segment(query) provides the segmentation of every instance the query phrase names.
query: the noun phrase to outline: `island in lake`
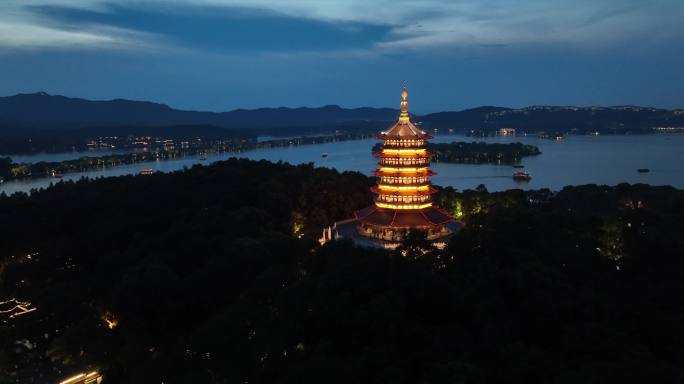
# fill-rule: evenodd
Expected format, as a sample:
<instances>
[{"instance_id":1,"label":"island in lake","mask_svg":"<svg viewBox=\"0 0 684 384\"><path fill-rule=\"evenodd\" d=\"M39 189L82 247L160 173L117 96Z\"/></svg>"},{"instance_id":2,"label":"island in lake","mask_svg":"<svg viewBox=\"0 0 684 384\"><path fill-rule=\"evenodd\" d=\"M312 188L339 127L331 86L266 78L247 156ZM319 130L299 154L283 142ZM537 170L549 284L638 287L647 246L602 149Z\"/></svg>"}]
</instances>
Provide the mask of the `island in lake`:
<instances>
[{"instance_id":1,"label":"island in lake","mask_svg":"<svg viewBox=\"0 0 684 384\"><path fill-rule=\"evenodd\" d=\"M79 158L55 162L15 163L8 157L0 157L0 176L5 180L9 180L30 177L53 177L74 172L80 172L109 167L160 160L170 160L185 157L221 153L237 153L257 149L274 148L317 144L338 141L367 139L369 135L360 133L323 136L275 139L264 141L249 140L203 141L189 143L185 141L157 140L159 144L151 150L120 154L113 154L101 156L84 156ZM430 143L428 147L434 161L450 163L493 164L517 164L523 157L541 154L537 146L527 144L517 143L451 142L453 143ZM155 143L149 137L140 139Z\"/></svg>"},{"instance_id":2,"label":"island in lake","mask_svg":"<svg viewBox=\"0 0 684 384\"><path fill-rule=\"evenodd\" d=\"M433 161L438 162L464 164L492 164L511 165L519 163L524 157L541 155L541 152L537 146L528 144L517 143L497 143L475 142L463 142L457 141L449 143L429 143L427 147L431 156ZM380 144L376 144L372 149L378 152L381 148Z\"/></svg>"},{"instance_id":3,"label":"island in lake","mask_svg":"<svg viewBox=\"0 0 684 384\"><path fill-rule=\"evenodd\" d=\"M523 144L518 142L514 143L456 142L450 143L431 143L428 147L432 155L434 161L438 162L455 163L482 164L503 164L512 165L520 162L524 157L541 155L541 152L537 146L528 144Z\"/></svg>"}]
</instances>

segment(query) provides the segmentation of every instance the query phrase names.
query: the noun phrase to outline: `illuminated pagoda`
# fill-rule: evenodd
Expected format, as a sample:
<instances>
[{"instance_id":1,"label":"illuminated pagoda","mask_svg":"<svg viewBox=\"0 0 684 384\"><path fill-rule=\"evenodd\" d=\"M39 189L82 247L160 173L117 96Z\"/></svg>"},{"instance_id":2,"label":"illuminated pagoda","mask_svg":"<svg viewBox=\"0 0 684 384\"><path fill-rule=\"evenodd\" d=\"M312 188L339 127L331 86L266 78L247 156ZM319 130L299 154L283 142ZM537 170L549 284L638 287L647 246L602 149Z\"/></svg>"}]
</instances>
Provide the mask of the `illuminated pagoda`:
<instances>
[{"instance_id":1,"label":"illuminated pagoda","mask_svg":"<svg viewBox=\"0 0 684 384\"><path fill-rule=\"evenodd\" d=\"M427 148L427 141L432 137L412 123L408 112L408 93L405 86L401 94L401 111L397 122L387 130L379 134L378 138L382 140L382 149L373 155L379 159L378 167L374 172L378 179L378 184L370 189L376 195L374 205L355 212L355 219L335 223L335 227L323 232L322 243L333 238L350 237L357 243L363 245L378 245L388 248L395 248L412 229L426 231L428 239L438 246L444 246L443 241L462 225L456 221L445 211L433 206L432 196L436 191L428 178L435 173L430 170L430 154Z\"/></svg>"}]
</instances>

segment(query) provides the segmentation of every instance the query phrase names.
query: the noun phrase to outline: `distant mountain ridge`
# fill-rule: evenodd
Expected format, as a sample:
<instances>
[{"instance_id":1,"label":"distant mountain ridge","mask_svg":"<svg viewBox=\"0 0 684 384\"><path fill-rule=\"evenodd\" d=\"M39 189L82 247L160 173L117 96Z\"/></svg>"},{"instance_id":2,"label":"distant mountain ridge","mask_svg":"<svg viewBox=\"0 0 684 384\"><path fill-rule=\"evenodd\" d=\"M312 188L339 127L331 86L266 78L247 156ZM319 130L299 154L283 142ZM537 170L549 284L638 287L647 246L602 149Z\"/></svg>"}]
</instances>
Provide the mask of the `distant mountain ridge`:
<instances>
[{"instance_id":1,"label":"distant mountain ridge","mask_svg":"<svg viewBox=\"0 0 684 384\"><path fill-rule=\"evenodd\" d=\"M389 108L361 108L347 109L332 105L315 108L304 107L296 108L281 108L238 109L227 112L209 112L177 110L166 105L152 102L117 99L106 101L94 101L55 95L40 92L31 94L19 94L14 96L0 97L0 124L44 129L65 128L82 128L94 126L156 126L179 125L211 125L227 128L289 127L298 125L306 127L324 124L342 125L350 123L368 121L392 121L399 111Z\"/></svg>"},{"instance_id":2,"label":"distant mountain ridge","mask_svg":"<svg viewBox=\"0 0 684 384\"><path fill-rule=\"evenodd\" d=\"M364 129L375 129L396 119L399 110L391 108L344 108L334 105L320 107L239 109L226 112L210 112L178 110L159 103L118 99L106 101L93 101L38 92L38 93L0 97L0 132L20 128L45 130L119 127L151 127L174 126L210 126L240 130L268 130L272 133L286 130L291 133L299 129L318 131L349 127L360 127ZM591 130L619 132L646 130L656 127L684 126L684 110L669 110L649 107L627 106L606 107L534 106L516 109L491 106L485 106L465 110L438 112L416 117L416 121L421 121L425 129L489 130L507 127L533 132L538 131L584 131Z\"/></svg>"}]
</instances>

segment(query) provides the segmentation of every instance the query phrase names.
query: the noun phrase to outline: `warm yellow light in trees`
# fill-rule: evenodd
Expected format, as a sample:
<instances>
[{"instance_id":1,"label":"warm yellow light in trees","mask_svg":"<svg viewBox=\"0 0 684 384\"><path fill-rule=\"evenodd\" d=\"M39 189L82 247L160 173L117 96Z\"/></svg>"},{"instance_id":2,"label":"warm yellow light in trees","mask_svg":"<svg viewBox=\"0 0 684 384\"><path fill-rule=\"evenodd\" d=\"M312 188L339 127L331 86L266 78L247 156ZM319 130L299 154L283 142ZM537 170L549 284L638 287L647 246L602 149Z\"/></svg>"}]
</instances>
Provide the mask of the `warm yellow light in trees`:
<instances>
[{"instance_id":1,"label":"warm yellow light in trees","mask_svg":"<svg viewBox=\"0 0 684 384\"><path fill-rule=\"evenodd\" d=\"M459 218L463 217L464 213L463 214L462 203L460 200L456 200L455 202L454 217Z\"/></svg>"},{"instance_id":2,"label":"warm yellow light in trees","mask_svg":"<svg viewBox=\"0 0 684 384\"><path fill-rule=\"evenodd\" d=\"M109 312L105 312L101 317L101 318L107 325L108 329L113 329L117 327L119 322L117 318L112 314Z\"/></svg>"}]
</instances>

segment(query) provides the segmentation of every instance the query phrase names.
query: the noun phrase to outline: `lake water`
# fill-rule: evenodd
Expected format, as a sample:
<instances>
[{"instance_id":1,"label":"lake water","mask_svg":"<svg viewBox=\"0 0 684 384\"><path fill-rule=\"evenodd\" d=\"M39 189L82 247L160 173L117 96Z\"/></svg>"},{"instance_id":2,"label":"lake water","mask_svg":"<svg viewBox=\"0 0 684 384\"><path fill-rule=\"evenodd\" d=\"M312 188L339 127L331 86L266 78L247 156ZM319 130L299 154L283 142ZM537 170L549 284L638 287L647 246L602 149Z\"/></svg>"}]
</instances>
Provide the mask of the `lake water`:
<instances>
[{"instance_id":1,"label":"lake water","mask_svg":"<svg viewBox=\"0 0 684 384\"><path fill-rule=\"evenodd\" d=\"M127 152L126 150L118 149L98 149L94 150L80 152L76 151L54 153L42 153L26 155L9 154L7 155L0 155L0 157L11 157L14 163L35 163L41 161L52 162L56 162L75 159L86 156L91 157L98 157L116 154L123 154Z\"/></svg>"},{"instance_id":2,"label":"lake water","mask_svg":"<svg viewBox=\"0 0 684 384\"><path fill-rule=\"evenodd\" d=\"M558 190L567 185L596 184L614 185L622 182L658 185L671 185L684 189L684 135L670 134L653 135L597 136L569 136L562 141L543 140L533 136L521 137L498 137L477 139L456 135L437 135L431 142L472 141L499 142L520 142L537 145L543 153L539 156L523 158L522 163L533 178L528 182L514 182L511 177L514 170L511 166L433 163L432 167L438 174L432 178L434 184L462 189L472 189L483 183L491 192L515 188L528 189L548 188ZM104 177L138 173L145 168L166 172L182 169L198 163L207 164L234 156L298 164L312 162L319 166L336 168L341 171L359 171L370 176L378 161L371 154L371 149L377 140L346 141L294 147L255 150L236 154L223 154L210 156L202 163L196 155L174 160L134 164L80 173L66 174L63 179L76 180L82 177ZM8 181L0 185L0 192L10 193L46 187L58 180L49 178L38 178L26 180ZM31 162L46 160L43 155L22 156L18 161ZM637 168L650 168L650 173L638 173ZM324 152L330 153L326 159L320 155Z\"/></svg>"}]
</instances>

